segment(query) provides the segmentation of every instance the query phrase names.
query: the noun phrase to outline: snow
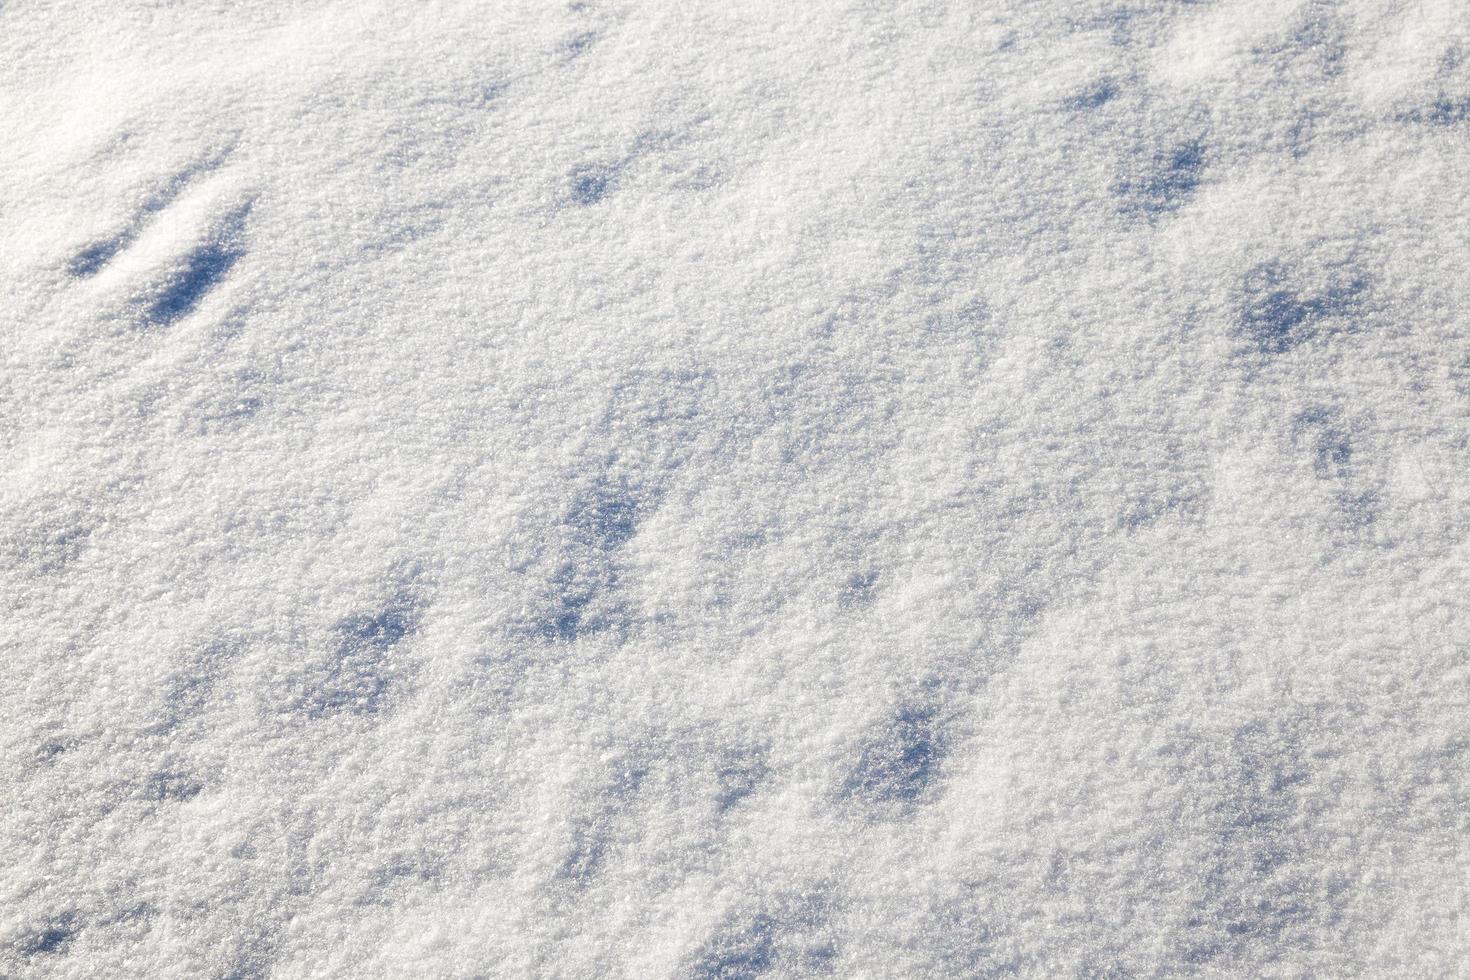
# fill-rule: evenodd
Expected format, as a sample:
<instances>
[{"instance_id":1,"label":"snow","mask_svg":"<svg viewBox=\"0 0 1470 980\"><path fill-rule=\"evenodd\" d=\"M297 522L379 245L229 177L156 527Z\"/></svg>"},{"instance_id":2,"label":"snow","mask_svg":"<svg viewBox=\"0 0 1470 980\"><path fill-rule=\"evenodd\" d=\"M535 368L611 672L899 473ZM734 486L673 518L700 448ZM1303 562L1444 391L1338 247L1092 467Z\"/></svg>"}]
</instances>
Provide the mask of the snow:
<instances>
[{"instance_id":1,"label":"snow","mask_svg":"<svg viewBox=\"0 0 1470 980\"><path fill-rule=\"evenodd\" d=\"M1044 0L691 4L667 2L4 0L0 5L0 591L0 975L48 977L1460 976L1470 955L1470 580L1470 357L1470 8L1456 0Z\"/></svg>"}]
</instances>

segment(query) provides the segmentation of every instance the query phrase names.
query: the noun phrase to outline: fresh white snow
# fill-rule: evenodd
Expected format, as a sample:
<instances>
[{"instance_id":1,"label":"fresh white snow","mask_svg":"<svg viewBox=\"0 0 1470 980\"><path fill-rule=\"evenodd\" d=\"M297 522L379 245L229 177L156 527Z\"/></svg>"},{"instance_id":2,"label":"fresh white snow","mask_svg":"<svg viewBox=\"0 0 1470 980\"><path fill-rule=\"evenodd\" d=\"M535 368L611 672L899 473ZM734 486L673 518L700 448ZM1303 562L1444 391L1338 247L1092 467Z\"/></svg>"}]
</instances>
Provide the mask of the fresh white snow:
<instances>
[{"instance_id":1,"label":"fresh white snow","mask_svg":"<svg viewBox=\"0 0 1470 980\"><path fill-rule=\"evenodd\" d=\"M814 3L500 0L0 0L0 975L19 977L1459 977L1470 962L1470 9L1462 0L820 0Z\"/></svg>"}]
</instances>

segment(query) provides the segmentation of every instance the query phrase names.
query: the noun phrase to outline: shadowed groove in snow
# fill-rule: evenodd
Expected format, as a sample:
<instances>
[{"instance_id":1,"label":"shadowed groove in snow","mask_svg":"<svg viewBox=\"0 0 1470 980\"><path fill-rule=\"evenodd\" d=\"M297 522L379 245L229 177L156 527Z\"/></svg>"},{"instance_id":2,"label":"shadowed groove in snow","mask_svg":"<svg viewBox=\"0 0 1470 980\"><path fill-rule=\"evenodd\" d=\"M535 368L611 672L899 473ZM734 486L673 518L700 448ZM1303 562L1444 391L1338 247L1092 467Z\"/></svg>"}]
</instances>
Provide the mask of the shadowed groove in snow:
<instances>
[{"instance_id":1,"label":"shadowed groove in snow","mask_svg":"<svg viewBox=\"0 0 1470 980\"><path fill-rule=\"evenodd\" d=\"M1099 108L1112 100L1119 93L1116 86L1111 79L1102 79L1089 85L1064 101L1064 107L1076 111L1093 110Z\"/></svg>"},{"instance_id":2,"label":"shadowed groove in snow","mask_svg":"<svg viewBox=\"0 0 1470 980\"><path fill-rule=\"evenodd\" d=\"M1296 418L1294 435L1307 443L1313 458L1314 471L1319 478L1340 478L1345 476L1353 455L1351 437L1340 423L1339 414L1335 409L1318 407L1303 412Z\"/></svg>"},{"instance_id":3,"label":"shadowed groove in snow","mask_svg":"<svg viewBox=\"0 0 1470 980\"><path fill-rule=\"evenodd\" d=\"M67 269L70 275L80 278L90 277L98 272L132 240L132 230L90 244L82 249L68 262Z\"/></svg>"},{"instance_id":4,"label":"shadowed groove in snow","mask_svg":"<svg viewBox=\"0 0 1470 980\"><path fill-rule=\"evenodd\" d=\"M1470 97L1454 99L1441 95L1433 104L1424 118L1428 122L1434 125L1447 126L1460 124L1470 118Z\"/></svg>"},{"instance_id":5,"label":"shadowed groove in snow","mask_svg":"<svg viewBox=\"0 0 1470 980\"><path fill-rule=\"evenodd\" d=\"M366 716L378 713L389 684L389 657L394 647L417 628L420 611L409 596L400 593L376 613L351 616L340 621L334 630L337 639L333 653L308 687L301 701L302 710L310 717L318 718L339 714Z\"/></svg>"},{"instance_id":6,"label":"shadowed groove in snow","mask_svg":"<svg viewBox=\"0 0 1470 980\"><path fill-rule=\"evenodd\" d=\"M199 247L189 254L181 271L167 283L159 295L149 306L146 315L147 322L157 325L169 325L192 312L207 293L220 283L243 253L238 249L223 242L211 242Z\"/></svg>"},{"instance_id":7,"label":"shadowed groove in snow","mask_svg":"<svg viewBox=\"0 0 1470 980\"><path fill-rule=\"evenodd\" d=\"M1288 36L1276 43L1267 43L1255 49L1255 53L1271 60L1286 77L1300 77L1304 74L1330 80L1343 72L1347 53L1344 25L1341 19L1325 5L1311 5L1298 20L1296 26Z\"/></svg>"},{"instance_id":8,"label":"shadowed groove in snow","mask_svg":"<svg viewBox=\"0 0 1470 980\"><path fill-rule=\"evenodd\" d=\"M869 569L851 573L839 592L838 603L841 608L848 609L862 608L869 605L874 601L879 576L877 571Z\"/></svg>"},{"instance_id":9,"label":"shadowed groove in snow","mask_svg":"<svg viewBox=\"0 0 1470 980\"><path fill-rule=\"evenodd\" d=\"M210 239L197 246L187 254L179 268L163 283L145 309L144 318L149 325L168 326L192 313L209 292L221 284L235 264L244 254L243 231L251 206L247 205L227 217Z\"/></svg>"},{"instance_id":10,"label":"shadowed groove in snow","mask_svg":"<svg viewBox=\"0 0 1470 980\"><path fill-rule=\"evenodd\" d=\"M1128 213L1158 216L1177 210L1191 197L1201 182L1206 163L1204 142L1198 138L1176 144L1164 152L1156 153L1140 175L1120 181L1113 190L1122 200L1122 209Z\"/></svg>"},{"instance_id":11,"label":"shadowed groove in snow","mask_svg":"<svg viewBox=\"0 0 1470 980\"><path fill-rule=\"evenodd\" d=\"M944 749L935 708L926 705L902 707L864 746L843 790L844 796L879 808L914 803L925 795L936 778Z\"/></svg>"},{"instance_id":12,"label":"shadowed groove in snow","mask_svg":"<svg viewBox=\"0 0 1470 980\"><path fill-rule=\"evenodd\" d=\"M585 887L599 874L616 842L614 831L623 814L634 804L649 774L647 766L635 763L616 768L600 789L591 813L583 816L574 826L569 849L558 869L557 876L575 887Z\"/></svg>"},{"instance_id":13,"label":"shadowed groove in snow","mask_svg":"<svg viewBox=\"0 0 1470 980\"><path fill-rule=\"evenodd\" d=\"M755 753L742 753L728 758L716 773L717 784L716 803L719 812L727 811L755 793L761 783L769 777L769 769L763 757Z\"/></svg>"},{"instance_id":14,"label":"shadowed groove in snow","mask_svg":"<svg viewBox=\"0 0 1470 980\"><path fill-rule=\"evenodd\" d=\"M228 156L227 152L206 159L175 174L147 196L128 223L112 235L97 240L80 249L67 263L67 272L75 278L87 278L96 274L121 252L132 245L153 216L166 209L199 177L217 170Z\"/></svg>"},{"instance_id":15,"label":"shadowed groove in snow","mask_svg":"<svg viewBox=\"0 0 1470 980\"><path fill-rule=\"evenodd\" d=\"M694 963L688 975L689 980L733 980L763 976L774 967L776 958L775 940L776 924L770 916L761 914L741 926L728 930L716 938Z\"/></svg>"},{"instance_id":16,"label":"shadowed groove in snow","mask_svg":"<svg viewBox=\"0 0 1470 980\"><path fill-rule=\"evenodd\" d=\"M521 621L523 630L545 642L567 642L602 633L623 631L629 624L628 602L623 594L624 550L661 502L667 478L687 460L706 375L700 372L657 373L632 372L615 387L597 429L595 448L580 471L567 475L574 492L565 512L547 528L551 542L545 551L545 576L529 619Z\"/></svg>"},{"instance_id":17,"label":"shadowed groove in snow","mask_svg":"<svg viewBox=\"0 0 1470 980\"><path fill-rule=\"evenodd\" d=\"M1258 353L1269 355L1283 355L1314 338L1326 319L1351 314L1357 309L1360 298L1367 286L1366 280L1357 275L1335 279L1318 293L1304 293L1294 280L1293 270L1280 260L1270 260L1254 267L1246 273L1243 281L1240 320L1241 332Z\"/></svg>"},{"instance_id":18,"label":"shadowed groove in snow","mask_svg":"<svg viewBox=\"0 0 1470 980\"><path fill-rule=\"evenodd\" d=\"M828 976L837 953L827 929L831 910L825 895L809 894L779 899L773 903L730 916L696 949L687 970L678 974L690 980L746 980L766 976Z\"/></svg>"},{"instance_id":19,"label":"shadowed groove in snow","mask_svg":"<svg viewBox=\"0 0 1470 980\"><path fill-rule=\"evenodd\" d=\"M603 478L576 499L563 522L568 538L567 552L548 583L553 597L550 608L535 631L545 640L565 642L607 630L617 623L619 604L615 594L620 578L616 553L636 534L646 506L631 486Z\"/></svg>"},{"instance_id":20,"label":"shadowed groove in snow","mask_svg":"<svg viewBox=\"0 0 1470 980\"><path fill-rule=\"evenodd\" d=\"M1292 436L1295 442L1305 446L1311 454L1314 473L1319 480L1336 485L1336 501L1339 515L1348 528L1362 528L1373 524L1378 517L1379 497L1378 491L1359 482L1363 467L1355 465L1355 452L1351 430L1336 409L1317 407L1303 412L1295 420Z\"/></svg>"},{"instance_id":21,"label":"shadowed groove in snow","mask_svg":"<svg viewBox=\"0 0 1470 980\"><path fill-rule=\"evenodd\" d=\"M161 771L154 774L149 780L145 790L146 798L154 802L183 802L192 799L202 791L204 785L196 779L184 773L169 771Z\"/></svg>"},{"instance_id":22,"label":"shadowed groove in snow","mask_svg":"<svg viewBox=\"0 0 1470 980\"><path fill-rule=\"evenodd\" d=\"M79 931L74 915L67 913L48 922L41 927L22 934L13 944L14 950L27 959L60 954L64 954Z\"/></svg>"},{"instance_id":23,"label":"shadowed groove in snow","mask_svg":"<svg viewBox=\"0 0 1470 980\"><path fill-rule=\"evenodd\" d=\"M93 531L89 527L75 525L65 526L44 522L22 530L9 540L0 539L0 547L13 565L29 568L37 574L47 574L63 571L80 557ZM51 515L45 515L50 519L56 519Z\"/></svg>"},{"instance_id":24,"label":"shadowed groove in snow","mask_svg":"<svg viewBox=\"0 0 1470 980\"><path fill-rule=\"evenodd\" d=\"M568 176L568 192L572 201L578 205L585 207L596 203L603 199L610 190L615 176L615 168L589 164L574 168Z\"/></svg>"},{"instance_id":25,"label":"shadowed groove in snow","mask_svg":"<svg viewBox=\"0 0 1470 980\"><path fill-rule=\"evenodd\" d=\"M1274 958L1275 951L1298 943L1297 933L1332 910L1322 907L1323 891L1297 864L1303 853L1312 849L1313 823L1308 807L1313 779L1312 758L1304 746L1302 719L1271 717L1245 723L1229 734L1227 742L1211 746L1208 753L1224 780L1215 803L1217 826L1214 854L1203 875L1194 913L1187 922L1192 941L1183 955L1192 964L1214 963L1241 969L1253 960Z\"/></svg>"},{"instance_id":26,"label":"shadowed groove in snow","mask_svg":"<svg viewBox=\"0 0 1470 980\"><path fill-rule=\"evenodd\" d=\"M576 34L564 41L561 47L564 54L569 60L577 58L584 54L598 41L600 36L598 32L593 30L588 30Z\"/></svg>"}]
</instances>

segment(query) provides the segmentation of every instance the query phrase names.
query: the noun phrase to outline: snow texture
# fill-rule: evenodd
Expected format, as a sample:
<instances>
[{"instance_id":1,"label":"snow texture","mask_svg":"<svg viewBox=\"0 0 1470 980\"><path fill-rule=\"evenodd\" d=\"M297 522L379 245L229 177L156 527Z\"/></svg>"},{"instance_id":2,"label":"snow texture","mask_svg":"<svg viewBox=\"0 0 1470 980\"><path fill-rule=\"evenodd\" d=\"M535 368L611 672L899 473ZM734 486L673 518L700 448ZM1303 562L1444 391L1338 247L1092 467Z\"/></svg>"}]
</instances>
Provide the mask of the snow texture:
<instances>
[{"instance_id":1,"label":"snow texture","mask_svg":"<svg viewBox=\"0 0 1470 980\"><path fill-rule=\"evenodd\" d=\"M1470 8L1463 0L830 0L802 3L644 0L2 0L0 36L0 975L18 977L1464 977L1470 969Z\"/></svg>"}]
</instances>

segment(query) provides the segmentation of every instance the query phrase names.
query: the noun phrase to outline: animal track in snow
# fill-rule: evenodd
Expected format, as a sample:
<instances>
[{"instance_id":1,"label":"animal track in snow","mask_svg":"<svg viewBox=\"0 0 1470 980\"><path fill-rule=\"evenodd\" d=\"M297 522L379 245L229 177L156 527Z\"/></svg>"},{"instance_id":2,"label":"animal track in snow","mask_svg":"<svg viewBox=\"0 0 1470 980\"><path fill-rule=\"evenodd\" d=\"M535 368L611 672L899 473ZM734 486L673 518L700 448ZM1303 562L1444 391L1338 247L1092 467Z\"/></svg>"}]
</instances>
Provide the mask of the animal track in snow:
<instances>
[{"instance_id":1,"label":"animal track in snow","mask_svg":"<svg viewBox=\"0 0 1470 980\"><path fill-rule=\"evenodd\" d=\"M132 216L120 229L94 240L74 254L67 264L67 271L75 278L88 278L97 274L121 253L132 246L147 228L201 178L218 170L227 155L221 154L179 171L164 181L148 194Z\"/></svg>"},{"instance_id":2,"label":"animal track in snow","mask_svg":"<svg viewBox=\"0 0 1470 980\"><path fill-rule=\"evenodd\" d=\"M193 312L208 294L220 285L238 260L244 255L244 227L251 207L247 204L228 215L204 241L191 249L155 290L147 301L143 314L145 322L151 325L168 326Z\"/></svg>"}]
</instances>

